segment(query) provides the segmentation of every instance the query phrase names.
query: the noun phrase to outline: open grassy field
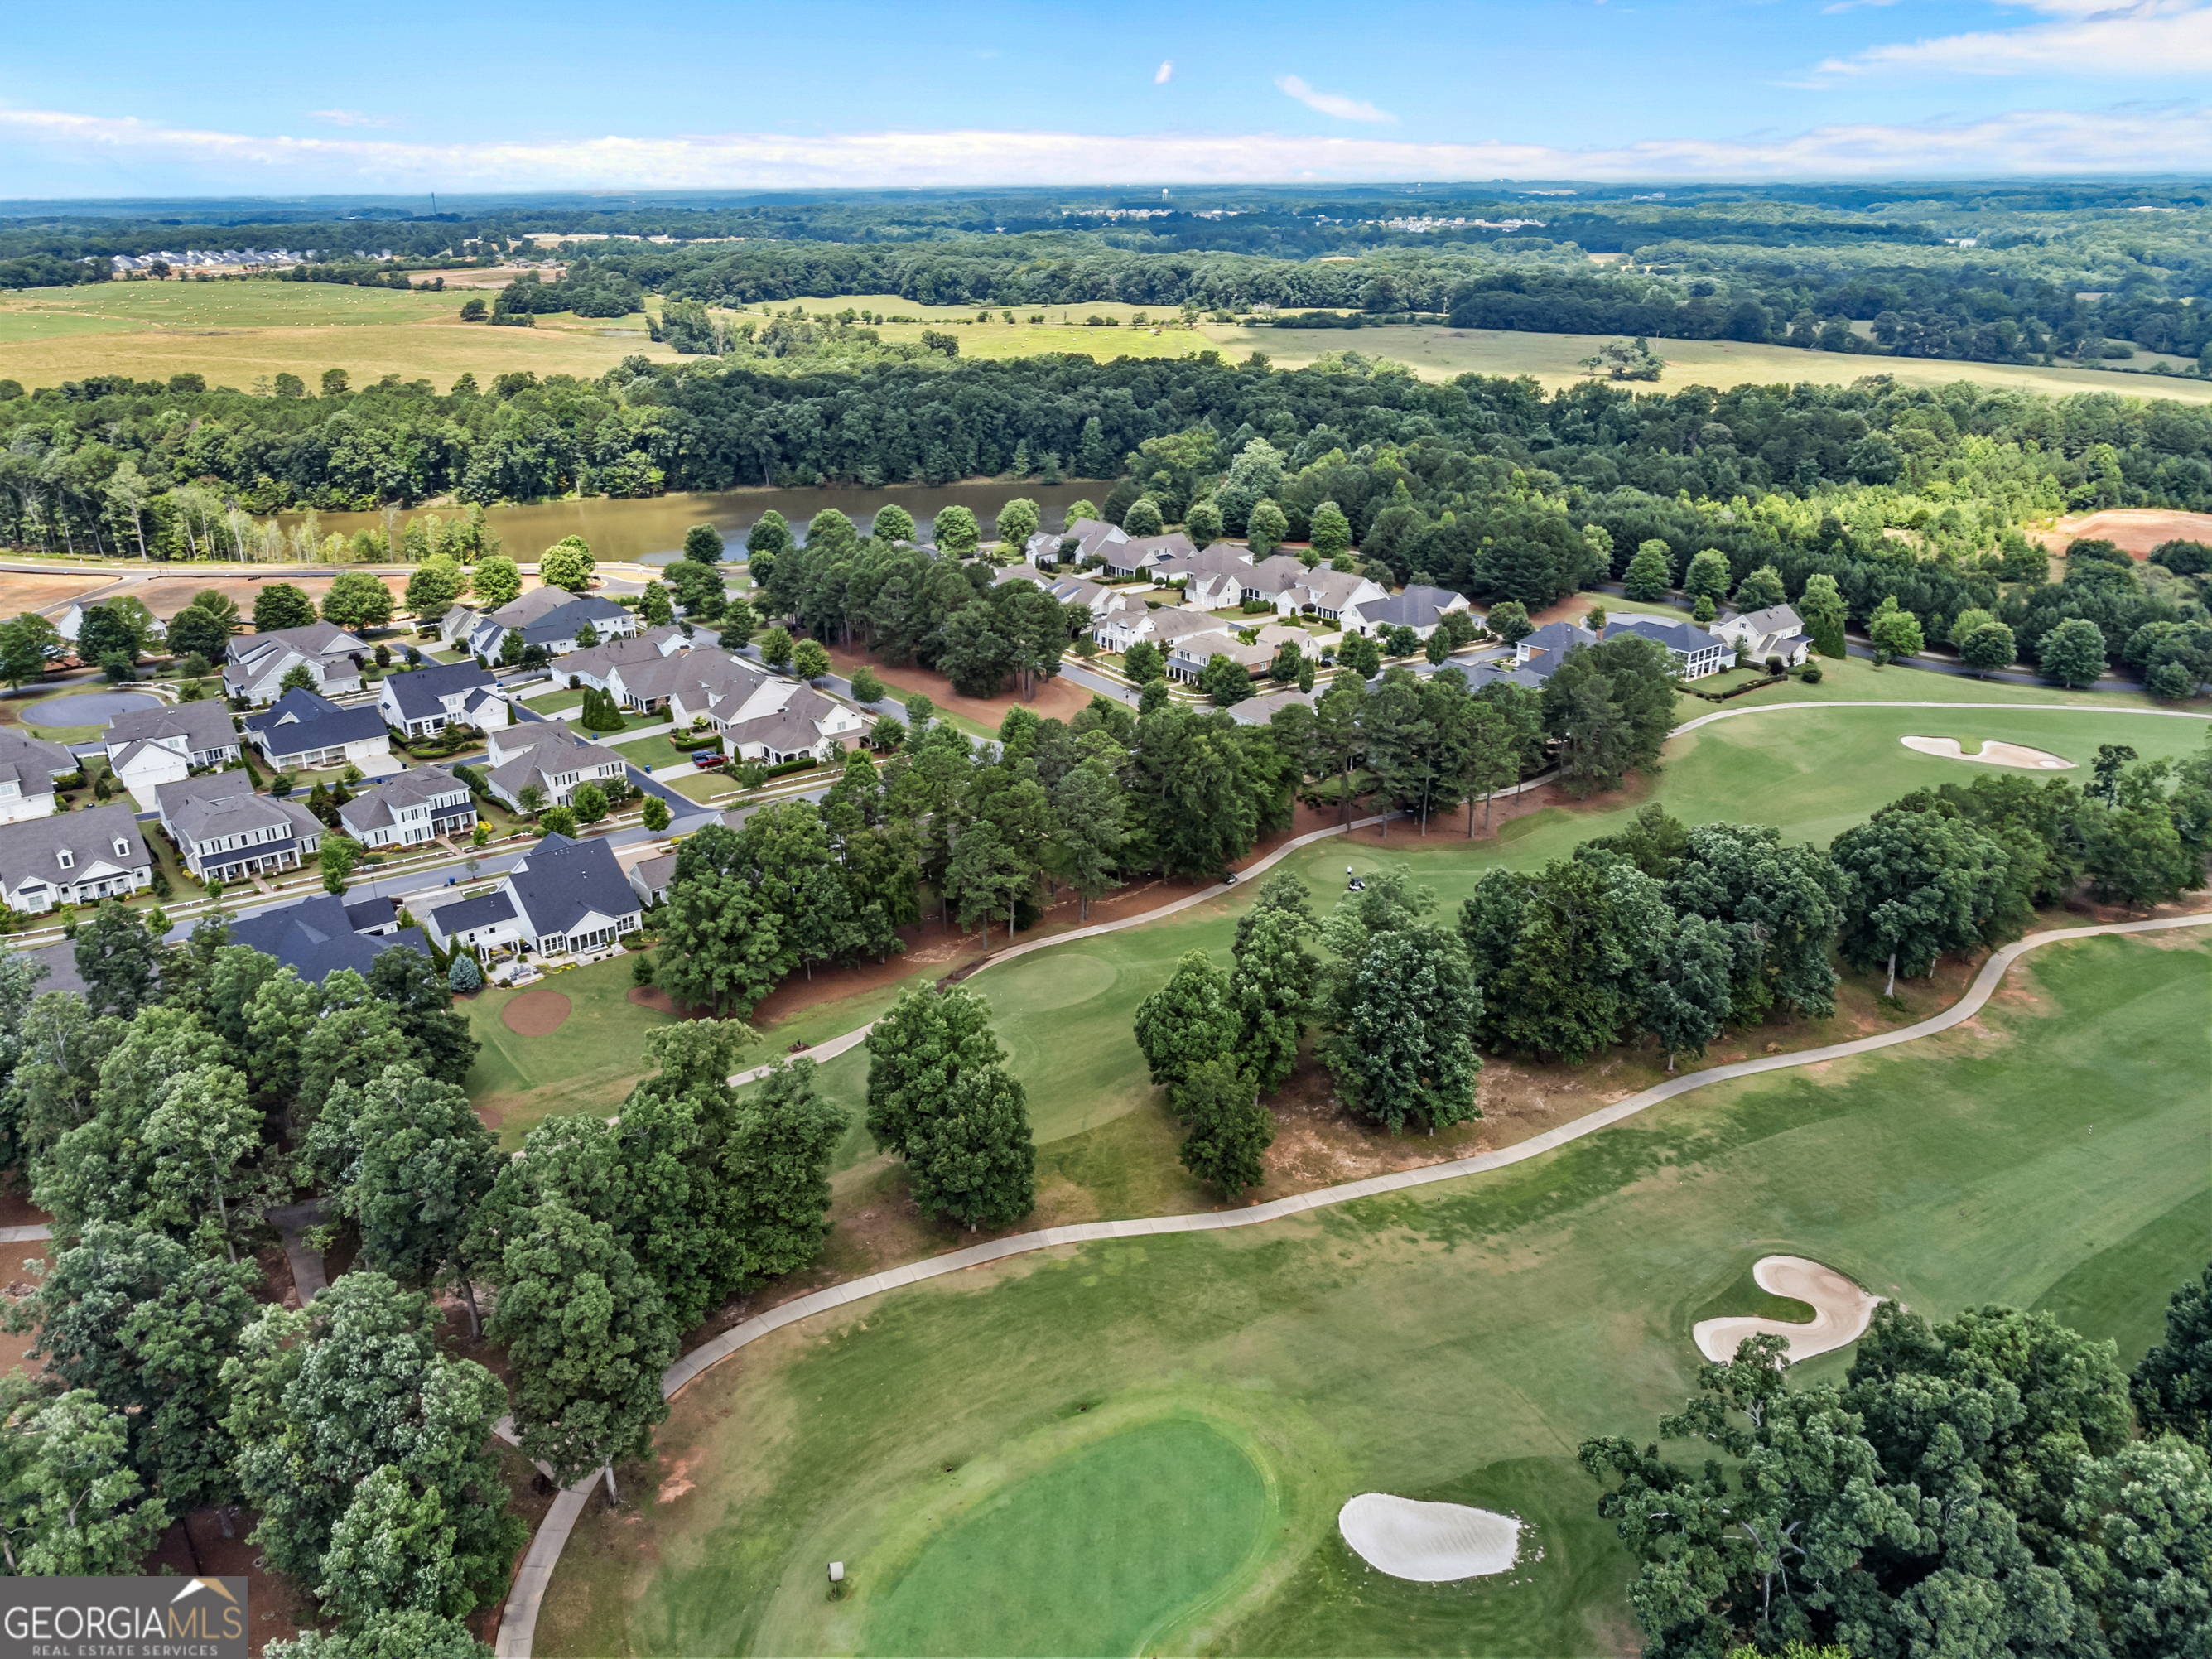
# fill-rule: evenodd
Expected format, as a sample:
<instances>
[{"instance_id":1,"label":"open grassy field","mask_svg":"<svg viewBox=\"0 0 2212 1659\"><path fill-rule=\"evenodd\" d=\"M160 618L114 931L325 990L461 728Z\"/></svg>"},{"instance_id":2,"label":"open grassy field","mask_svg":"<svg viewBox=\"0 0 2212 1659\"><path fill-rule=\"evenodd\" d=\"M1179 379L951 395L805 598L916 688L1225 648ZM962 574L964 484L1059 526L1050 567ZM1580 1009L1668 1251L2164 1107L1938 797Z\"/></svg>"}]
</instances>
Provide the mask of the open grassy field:
<instances>
[{"instance_id":1,"label":"open grassy field","mask_svg":"<svg viewBox=\"0 0 2212 1659\"><path fill-rule=\"evenodd\" d=\"M1848 384L1867 374L1889 374L1905 385L1933 386L1963 380L2062 397L2083 391L2212 403L2212 381L2073 368L2007 365L1936 359L1844 355L1735 342L1653 339L1650 343L1669 365L1657 384L1638 383L1634 391L1668 390L1694 384L1723 389L1744 383ZM1358 330L1245 329L1203 324L1198 331L1233 360L1259 350L1280 368L1301 367L1330 352L1351 350L1407 364L1423 378L1442 380L1463 373L1532 375L1550 390L1584 378L1578 364L1611 337L1407 326Z\"/></svg>"},{"instance_id":2,"label":"open grassy field","mask_svg":"<svg viewBox=\"0 0 2212 1659\"><path fill-rule=\"evenodd\" d=\"M1636 1650L1623 1591L1630 1570L1571 1455L1589 1436L1644 1435L1693 1389L1692 1322L1731 1301L1760 1255L1806 1254L1937 1317L1983 1301L2090 1310L2130 1364L2155 1336L2163 1298L2212 1246L2212 1164L2202 1024L2212 949L2179 935L2064 944L2028 958L1978 1020L1907 1049L1695 1093L1526 1165L1256 1229L1054 1249L858 1304L770 1335L689 1388L659 1434L654 1500L613 1515L594 1504L565 1553L537 1632L545 1654L1084 1652L1578 1654ZM1511 1575L1454 1585L1408 1584L1367 1571L1335 1535L1338 1505L1368 1490L1508 1510L1529 1524L1528 1548ZM820 1575L830 1559L847 1563L848 1594L829 1601ZM1839 1375L1842 1352L1805 1365L1811 1378Z\"/></svg>"},{"instance_id":3,"label":"open grassy field","mask_svg":"<svg viewBox=\"0 0 2212 1659\"><path fill-rule=\"evenodd\" d=\"M673 356L645 337L643 319L586 319L551 316L529 330L459 323L465 292L410 293L323 283L258 282L110 283L67 289L40 289L0 296L0 375L34 387L95 374L127 374L145 380L196 371L215 384L249 390L258 380L291 371L314 386L325 368L344 368L357 386L393 373L406 380L426 376L441 389L466 370L483 380L511 369L596 376L628 355Z\"/></svg>"},{"instance_id":4,"label":"open grassy field","mask_svg":"<svg viewBox=\"0 0 2212 1659\"><path fill-rule=\"evenodd\" d=\"M627 1000L633 984L631 960L623 957L550 975L538 984L568 997L572 1012L558 1030L544 1036L525 1036L507 1028L499 1015L520 991L488 988L465 1004L472 1034L483 1046L465 1082L480 1115L499 1133L502 1148L518 1151L528 1129L548 1115L587 1109L612 1112L634 1083L652 1070L644 1050L646 1032L670 1022L670 1017Z\"/></svg>"}]
</instances>

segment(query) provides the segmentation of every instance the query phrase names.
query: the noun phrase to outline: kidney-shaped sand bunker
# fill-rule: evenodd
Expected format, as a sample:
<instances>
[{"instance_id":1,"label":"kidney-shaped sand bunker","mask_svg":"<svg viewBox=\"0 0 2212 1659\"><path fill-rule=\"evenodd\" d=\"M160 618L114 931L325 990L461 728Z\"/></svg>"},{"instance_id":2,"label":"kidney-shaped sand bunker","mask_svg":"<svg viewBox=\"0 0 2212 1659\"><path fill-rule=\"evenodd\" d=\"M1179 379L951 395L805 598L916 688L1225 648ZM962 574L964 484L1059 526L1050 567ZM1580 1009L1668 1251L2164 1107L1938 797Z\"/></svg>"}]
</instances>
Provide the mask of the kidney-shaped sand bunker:
<instances>
[{"instance_id":1,"label":"kidney-shaped sand bunker","mask_svg":"<svg viewBox=\"0 0 2212 1659\"><path fill-rule=\"evenodd\" d=\"M1369 1565L1392 1577L1420 1583L1444 1583L1504 1572L1513 1567L1518 1551L1520 1522L1510 1516L1466 1505L1414 1500L1370 1492L1352 1497L1340 1510L1339 1528L1347 1545Z\"/></svg>"}]
</instances>

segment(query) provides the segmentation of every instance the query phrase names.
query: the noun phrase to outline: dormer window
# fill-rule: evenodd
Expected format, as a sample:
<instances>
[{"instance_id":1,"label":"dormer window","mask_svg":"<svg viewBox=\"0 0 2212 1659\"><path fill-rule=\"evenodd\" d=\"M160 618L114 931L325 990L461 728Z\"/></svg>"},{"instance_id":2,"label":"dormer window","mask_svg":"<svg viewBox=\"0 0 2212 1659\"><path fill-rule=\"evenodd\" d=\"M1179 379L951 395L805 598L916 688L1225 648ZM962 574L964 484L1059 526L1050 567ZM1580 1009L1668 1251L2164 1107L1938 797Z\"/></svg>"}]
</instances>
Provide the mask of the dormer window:
<instances>
[{"instance_id":1,"label":"dormer window","mask_svg":"<svg viewBox=\"0 0 2212 1659\"><path fill-rule=\"evenodd\" d=\"M58 851L58 861L62 870L74 869L74 854L70 850L64 848Z\"/></svg>"},{"instance_id":2,"label":"dormer window","mask_svg":"<svg viewBox=\"0 0 2212 1659\"><path fill-rule=\"evenodd\" d=\"M127 857L129 851L128 842L125 838L117 837L113 843L115 854L119 857Z\"/></svg>"}]
</instances>

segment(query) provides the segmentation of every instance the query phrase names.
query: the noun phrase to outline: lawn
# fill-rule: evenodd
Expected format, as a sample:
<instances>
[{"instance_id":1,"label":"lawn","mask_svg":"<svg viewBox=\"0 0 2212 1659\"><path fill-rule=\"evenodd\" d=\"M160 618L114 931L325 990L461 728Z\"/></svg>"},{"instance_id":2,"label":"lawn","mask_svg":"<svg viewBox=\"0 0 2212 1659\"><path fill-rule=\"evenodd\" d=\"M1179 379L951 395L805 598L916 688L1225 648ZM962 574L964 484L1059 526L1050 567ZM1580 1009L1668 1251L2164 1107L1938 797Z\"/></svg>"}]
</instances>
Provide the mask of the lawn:
<instances>
[{"instance_id":1,"label":"lawn","mask_svg":"<svg viewBox=\"0 0 2212 1659\"><path fill-rule=\"evenodd\" d=\"M1936 1317L1985 1300L2091 1311L2130 1364L2156 1335L2163 1298L2212 1246L2212 1172L2201 1031L2212 951L2191 936L2071 943L2032 957L1978 1020L1925 1043L1859 1060L1717 1086L1515 1168L1246 1231L1063 1248L853 1304L768 1337L686 1390L658 1437L657 1500L611 1516L594 1504L568 1547L537 1630L539 1652L592 1655L830 1652L1612 1653L1637 1647L1623 1591L1630 1569L1571 1455L1589 1436L1644 1436L1694 1387L1691 1322L1735 1294L1759 1255L1807 1254ZM1367 1571L1335 1536L1335 1509L1362 1490L1474 1504L1519 1515L1534 1547L1506 1578L1424 1587ZM848 1594L827 1600L820 1574L828 1560L847 1563ZM1839 1376L1841 1353L1808 1363L1810 1378ZM1160 1548L1162 1531L1192 1540L1184 1555Z\"/></svg>"},{"instance_id":2,"label":"lawn","mask_svg":"<svg viewBox=\"0 0 2212 1659\"><path fill-rule=\"evenodd\" d=\"M1826 708L1810 702L1802 708L1729 719L1674 738L1655 790L1599 796L1580 805L1551 807L1506 823L1496 838L1466 842L1463 813L1434 823L1427 837L1395 827L1386 847L1328 840L1294 854L1282 865L1307 879L1321 908L1334 903L1347 863L1364 873L1401 861L1434 890L1449 915L1492 865L1529 869L1568 854L1577 842L1616 830L1653 798L1687 823L1732 820L1775 823L1790 839L1826 842L1881 805L1910 791L1999 770L1911 751L1898 740L1905 734L2002 739L2056 752L2078 765L2068 776L2082 782L2100 743L2128 742L2145 758L2186 754L2205 742L2209 722L2035 707L1975 711ZM1201 948L1225 964L1237 913L1249 901L1239 894L1144 927L1042 951L967 981L994 1007L996 1030L1027 1090L1029 1110L1039 1146L1095 1132L1152 1101L1153 1093L1131 1033L1136 1004L1166 981L1182 952ZM1113 1188L1133 1177L1122 1159L1109 1155L1072 1166L1069 1178ZM823 1080L857 1119L866 1073L856 1070L849 1079ZM872 1017L872 1007L842 1026L819 1020L804 1034L816 1042Z\"/></svg>"},{"instance_id":3,"label":"lawn","mask_svg":"<svg viewBox=\"0 0 2212 1659\"><path fill-rule=\"evenodd\" d=\"M712 744L674 744L665 733L659 736L647 737L610 745L632 764L645 770L676 763L688 758L695 747L704 748Z\"/></svg>"},{"instance_id":4,"label":"lawn","mask_svg":"<svg viewBox=\"0 0 2212 1659\"><path fill-rule=\"evenodd\" d=\"M1778 345L1654 338L1650 343L1668 362L1657 387L1668 391L1695 384L1724 389L1745 383L1846 385L1867 375L1885 374L1909 386L1939 386L1964 381L2062 397L2087 392L2126 397L2212 403L2212 380L2087 369L1810 351ZM1444 380L1462 374L1534 376L1548 392L1587 378L1578 364L1613 337L1406 325L1349 330L1280 329L1201 325L1197 332L1233 362L1260 351L1279 368L1303 367L1328 354L1347 351L1404 363L1425 380Z\"/></svg>"},{"instance_id":5,"label":"lawn","mask_svg":"<svg viewBox=\"0 0 2212 1659\"><path fill-rule=\"evenodd\" d=\"M34 386L101 373L155 379L188 370L242 390L286 370L316 386L325 368L345 368L357 386L392 373L404 380L427 376L441 389L466 370L483 381L510 368L597 376L629 354L672 357L669 349L636 334L609 335L593 328L494 328L457 322L465 291L409 293L325 283L217 281L106 283L60 290L36 290L0 297L0 374Z\"/></svg>"},{"instance_id":6,"label":"lawn","mask_svg":"<svg viewBox=\"0 0 2212 1659\"><path fill-rule=\"evenodd\" d=\"M652 1069L644 1052L644 1034L669 1022L669 1017L626 1000L633 983L631 957L626 956L550 975L538 984L568 997L572 1012L559 1029L546 1036L520 1036L501 1022L500 1012L520 992L489 988L465 1002L471 1032L483 1046L465 1082L472 1101L508 1151L519 1149L526 1130L549 1115L587 1109L611 1114L635 1081Z\"/></svg>"}]
</instances>

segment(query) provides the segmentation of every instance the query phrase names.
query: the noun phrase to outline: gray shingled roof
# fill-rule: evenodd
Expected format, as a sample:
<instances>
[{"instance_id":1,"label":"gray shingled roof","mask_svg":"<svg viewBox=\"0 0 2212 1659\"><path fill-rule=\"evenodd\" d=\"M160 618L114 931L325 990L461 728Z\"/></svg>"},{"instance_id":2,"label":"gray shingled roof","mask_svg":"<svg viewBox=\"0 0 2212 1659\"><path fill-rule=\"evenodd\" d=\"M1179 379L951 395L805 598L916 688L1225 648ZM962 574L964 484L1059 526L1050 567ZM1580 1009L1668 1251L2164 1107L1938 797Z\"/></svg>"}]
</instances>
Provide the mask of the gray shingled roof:
<instances>
[{"instance_id":1,"label":"gray shingled roof","mask_svg":"<svg viewBox=\"0 0 2212 1659\"><path fill-rule=\"evenodd\" d=\"M514 919L518 913L504 886L497 890L439 907L430 912L441 935L448 940L471 930Z\"/></svg>"},{"instance_id":2,"label":"gray shingled roof","mask_svg":"<svg viewBox=\"0 0 2212 1659\"><path fill-rule=\"evenodd\" d=\"M338 896L325 894L234 921L229 926L229 943L251 946L293 968L302 980L317 983L340 969L351 969L366 976L380 951L393 948L410 949L428 956L428 946L419 928L407 928L390 935L366 936L356 931L349 908Z\"/></svg>"},{"instance_id":3,"label":"gray shingled roof","mask_svg":"<svg viewBox=\"0 0 2212 1659\"><path fill-rule=\"evenodd\" d=\"M399 808L422 804L437 796L460 791L465 797L467 790L448 770L425 765L404 771L362 793L339 809L341 822L356 836L397 822Z\"/></svg>"},{"instance_id":4,"label":"gray shingled roof","mask_svg":"<svg viewBox=\"0 0 2212 1659\"><path fill-rule=\"evenodd\" d=\"M0 778L15 777L23 795L50 793L52 779L75 773L81 764L68 746L33 738L15 729L0 726Z\"/></svg>"},{"instance_id":5,"label":"gray shingled roof","mask_svg":"<svg viewBox=\"0 0 2212 1659\"><path fill-rule=\"evenodd\" d=\"M625 878L611 847L603 840L576 842L558 835L549 835L526 856L525 866L513 871L507 880L536 938L562 935L592 911L613 919L635 913L641 908L640 901Z\"/></svg>"},{"instance_id":6,"label":"gray shingled roof","mask_svg":"<svg viewBox=\"0 0 2212 1659\"><path fill-rule=\"evenodd\" d=\"M111 750L130 743L182 737L193 752L238 746L241 740L228 708L222 702L210 699L125 713L108 724L102 738Z\"/></svg>"},{"instance_id":7,"label":"gray shingled roof","mask_svg":"<svg viewBox=\"0 0 2212 1659\"><path fill-rule=\"evenodd\" d=\"M30 880L73 885L100 862L131 870L152 863L131 805L117 804L0 826L0 885L11 893ZM64 870L57 855L64 849L74 854L74 867ZM126 850L118 855L113 846L119 840L126 843Z\"/></svg>"},{"instance_id":8,"label":"gray shingled roof","mask_svg":"<svg viewBox=\"0 0 2212 1659\"><path fill-rule=\"evenodd\" d=\"M1609 621L1604 635L1608 639L1625 635L1635 635L1653 640L1677 652L1690 654L1725 644L1705 630L1692 624L1656 617L1624 617Z\"/></svg>"},{"instance_id":9,"label":"gray shingled roof","mask_svg":"<svg viewBox=\"0 0 2212 1659\"><path fill-rule=\"evenodd\" d=\"M495 684L494 674L470 661L390 674L386 682L404 719L412 720L434 717L444 712L441 697L479 687L488 687Z\"/></svg>"},{"instance_id":10,"label":"gray shingled roof","mask_svg":"<svg viewBox=\"0 0 2212 1659\"><path fill-rule=\"evenodd\" d=\"M374 706L344 708L310 690L297 688L286 693L267 710L245 718L248 732L266 735L267 748L274 754L290 754L372 739L387 734L383 718Z\"/></svg>"}]
</instances>

